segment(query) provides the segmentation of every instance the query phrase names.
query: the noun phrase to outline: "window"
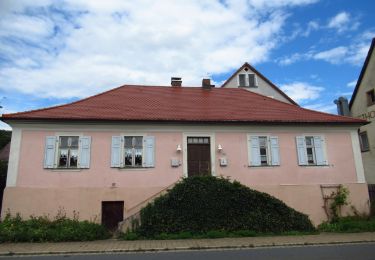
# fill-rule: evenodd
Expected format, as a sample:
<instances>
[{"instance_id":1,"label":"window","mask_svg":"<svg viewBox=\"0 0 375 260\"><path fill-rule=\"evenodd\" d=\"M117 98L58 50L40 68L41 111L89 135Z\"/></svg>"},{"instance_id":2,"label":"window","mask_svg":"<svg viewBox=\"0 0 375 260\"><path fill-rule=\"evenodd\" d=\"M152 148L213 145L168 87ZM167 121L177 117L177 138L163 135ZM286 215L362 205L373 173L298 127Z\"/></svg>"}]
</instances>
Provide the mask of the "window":
<instances>
[{"instance_id":1,"label":"window","mask_svg":"<svg viewBox=\"0 0 375 260\"><path fill-rule=\"evenodd\" d=\"M246 74L239 74L239 86L242 87L246 87Z\"/></svg>"},{"instance_id":2,"label":"window","mask_svg":"<svg viewBox=\"0 0 375 260\"><path fill-rule=\"evenodd\" d=\"M47 136L45 144L44 168L57 168L62 169L89 168L90 162L91 136L73 136Z\"/></svg>"},{"instance_id":3,"label":"window","mask_svg":"<svg viewBox=\"0 0 375 260\"><path fill-rule=\"evenodd\" d=\"M142 167L143 163L143 137L141 136L125 136L125 140L124 144L125 152L124 151L125 156L124 161L125 159L125 167Z\"/></svg>"},{"instance_id":4,"label":"window","mask_svg":"<svg viewBox=\"0 0 375 260\"><path fill-rule=\"evenodd\" d=\"M154 153L155 139L153 136L135 135L127 136L112 136L111 155L111 167L118 168L133 168L150 167L154 167Z\"/></svg>"},{"instance_id":5,"label":"window","mask_svg":"<svg viewBox=\"0 0 375 260\"><path fill-rule=\"evenodd\" d=\"M257 87L257 79L255 74L251 73L247 73L245 74L239 74L238 77L238 83L239 87Z\"/></svg>"},{"instance_id":6,"label":"window","mask_svg":"<svg viewBox=\"0 0 375 260\"><path fill-rule=\"evenodd\" d=\"M61 136L59 137L58 158L58 167L63 168L77 168L78 164L78 149L79 137L77 136Z\"/></svg>"},{"instance_id":7,"label":"window","mask_svg":"<svg viewBox=\"0 0 375 260\"><path fill-rule=\"evenodd\" d=\"M255 74L248 74L249 82L249 87L257 87L257 84Z\"/></svg>"},{"instance_id":8,"label":"window","mask_svg":"<svg viewBox=\"0 0 375 260\"><path fill-rule=\"evenodd\" d=\"M364 132L360 132L359 135L360 145L362 153L363 152L369 151L369 143L367 133L365 130Z\"/></svg>"},{"instance_id":9,"label":"window","mask_svg":"<svg viewBox=\"0 0 375 260\"><path fill-rule=\"evenodd\" d=\"M273 166L280 165L279 151L278 136L249 136L249 166Z\"/></svg>"},{"instance_id":10,"label":"window","mask_svg":"<svg viewBox=\"0 0 375 260\"><path fill-rule=\"evenodd\" d=\"M324 143L325 143L323 136L297 136L296 139L298 162L299 165L312 165L310 166L319 165L329 165L326 158L325 147Z\"/></svg>"},{"instance_id":11,"label":"window","mask_svg":"<svg viewBox=\"0 0 375 260\"><path fill-rule=\"evenodd\" d=\"M266 136L261 136L260 138L259 136L260 159L261 165L268 165L268 141Z\"/></svg>"},{"instance_id":12,"label":"window","mask_svg":"<svg viewBox=\"0 0 375 260\"><path fill-rule=\"evenodd\" d=\"M305 137L306 147L307 157L307 161L309 165L314 165L316 164L315 151L314 142L314 138L311 136L307 136Z\"/></svg>"},{"instance_id":13,"label":"window","mask_svg":"<svg viewBox=\"0 0 375 260\"><path fill-rule=\"evenodd\" d=\"M375 90L373 90L375 89L371 90L366 93L367 97L367 105L370 106L375 104Z\"/></svg>"}]
</instances>

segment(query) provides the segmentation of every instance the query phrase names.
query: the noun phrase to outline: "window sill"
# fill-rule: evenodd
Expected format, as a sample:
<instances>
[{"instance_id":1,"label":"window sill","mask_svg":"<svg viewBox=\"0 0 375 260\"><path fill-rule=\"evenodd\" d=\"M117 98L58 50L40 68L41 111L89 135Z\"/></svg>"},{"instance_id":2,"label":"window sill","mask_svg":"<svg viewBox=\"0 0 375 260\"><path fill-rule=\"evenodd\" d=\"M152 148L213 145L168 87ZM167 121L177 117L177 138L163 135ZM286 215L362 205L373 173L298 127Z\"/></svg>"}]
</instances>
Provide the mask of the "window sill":
<instances>
[{"instance_id":1,"label":"window sill","mask_svg":"<svg viewBox=\"0 0 375 260\"><path fill-rule=\"evenodd\" d=\"M71 168L72 169L67 168L63 169L65 168L45 168L46 170L50 170L54 172L80 172L84 169L82 168L73 168L75 169Z\"/></svg>"},{"instance_id":2,"label":"window sill","mask_svg":"<svg viewBox=\"0 0 375 260\"><path fill-rule=\"evenodd\" d=\"M238 86L238 88L249 88L254 89L259 87L257 86Z\"/></svg>"},{"instance_id":3,"label":"window sill","mask_svg":"<svg viewBox=\"0 0 375 260\"><path fill-rule=\"evenodd\" d=\"M255 166L249 165L248 168L271 168L278 167L281 165L265 165Z\"/></svg>"},{"instance_id":4,"label":"window sill","mask_svg":"<svg viewBox=\"0 0 375 260\"><path fill-rule=\"evenodd\" d=\"M369 152L371 150L369 149L365 150L361 150L361 153Z\"/></svg>"},{"instance_id":5,"label":"window sill","mask_svg":"<svg viewBox=\"0 0 375 260\"><path fill-rule=\"evenodd\" d=\"M123 171L145 171L151 168L154 168L152 167L117 167L118 170Z\"/></svg>"},{"instance_id":6,"label":"window sill","mask_svg":"<svg viewBox=\"0 0 375 260\"><path fill-rule=\"evenodd\" d=\"M311 168L316 167L323 167L327 168L332 166L328 164L325 165L297 165L300 167L307 167L305 168L313 167Z\"/></svg>"}]
</instances>

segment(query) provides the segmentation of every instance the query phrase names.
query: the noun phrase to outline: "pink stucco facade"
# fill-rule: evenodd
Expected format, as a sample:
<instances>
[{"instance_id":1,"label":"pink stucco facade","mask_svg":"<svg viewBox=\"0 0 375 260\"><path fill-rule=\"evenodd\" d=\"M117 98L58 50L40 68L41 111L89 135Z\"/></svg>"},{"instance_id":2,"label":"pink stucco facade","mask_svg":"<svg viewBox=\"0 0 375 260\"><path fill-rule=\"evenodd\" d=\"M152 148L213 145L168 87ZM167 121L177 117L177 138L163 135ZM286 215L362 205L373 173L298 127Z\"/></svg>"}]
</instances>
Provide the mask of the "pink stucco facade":
<instances>
[{"instance_id":1,"label":"pink stucco facade","mask_svg":"<svg viewBox=\"0 0 375 260\"><path fill-rule=\"evenodd\" d=\"M176 182L184 176L184 149L180 152L176 151L176 146L184 143L184 139L193 130L167 130L146 130L140 132L155 137L155 167L136 169L119 169L110 167L111 147L111 137L134 131L116 130L96 130L70 131L91 137L91 161L89 169L69 170L43 169L44 148L46 136L57 135L61 132L70 133L67 129L39 130L25 128L20 131L21 137L18 158L18 168L16 174L15 185L8 186L5 191L2 212L9 210L13 213L19 212L26 217L30 215L55 215L61 207L70 216L74 211L79 212L80 218L100 221L101 201L123 200L125 207L125 217L130 215L134 206ZM229 177L255 189L266 192L281 199L290 206L309 215L316 225L326 219L323 205L322 184L343 184L350 189L350 202L361 212L368 212L368 200L367 185L358 179L358 166L355 161L356 155L350 130L335 131L327 127L327 131L320 129L312 130L325 137L325 146L328 162L328 166L299 166L296 148L296 136L304 134L308 131L288 131L274 127L275 131L258 131L254 133L279 136L280 166L249 167L247 136L255 130L240 130L232 131L216 129L194 131L201 133L207 133L214 137L215 148L219 143L223 148L222 152L215 149L211 155L215 158L214 175ZM183 164L178 167L171 167L171 158L177 158ZM219 160L222 156L228 159L228 166L220 166Z\"/></svg>"}]
</instances>

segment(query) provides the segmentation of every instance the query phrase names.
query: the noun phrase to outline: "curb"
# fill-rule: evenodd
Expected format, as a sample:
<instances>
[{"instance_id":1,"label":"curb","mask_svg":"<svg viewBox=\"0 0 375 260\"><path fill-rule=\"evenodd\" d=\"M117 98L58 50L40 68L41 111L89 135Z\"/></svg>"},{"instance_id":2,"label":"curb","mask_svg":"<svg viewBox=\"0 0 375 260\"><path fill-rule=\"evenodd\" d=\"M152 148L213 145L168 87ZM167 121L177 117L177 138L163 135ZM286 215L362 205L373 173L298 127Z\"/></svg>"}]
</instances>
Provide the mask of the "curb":
<instances>
[{"instance_id":1,"label":"curb","mask_svg":"<svg viewBox=\"0 0 375 260\"><path fill-rule=\"evenodd\" d=\"M86 250L64 251L45 251L23 252L0 252L0 257L13 256L24 256L47 255L73 255L96 254L102 254L125 253L155 252L178 251L186 251L193 250L191 251L204 250L212 250L221 249L225 250L236 249L264 248L281 247L286 247L311 246L349 244L355 244L368 243L375 242L375 239L371 239L367 240L350 241L314 242L288 243L277 243L258 245L251 244L247 245L231 246L205 246L183 247L172 247L152 248L124 249L120 249L98 250Z\"/></svg>"}]
</instances>

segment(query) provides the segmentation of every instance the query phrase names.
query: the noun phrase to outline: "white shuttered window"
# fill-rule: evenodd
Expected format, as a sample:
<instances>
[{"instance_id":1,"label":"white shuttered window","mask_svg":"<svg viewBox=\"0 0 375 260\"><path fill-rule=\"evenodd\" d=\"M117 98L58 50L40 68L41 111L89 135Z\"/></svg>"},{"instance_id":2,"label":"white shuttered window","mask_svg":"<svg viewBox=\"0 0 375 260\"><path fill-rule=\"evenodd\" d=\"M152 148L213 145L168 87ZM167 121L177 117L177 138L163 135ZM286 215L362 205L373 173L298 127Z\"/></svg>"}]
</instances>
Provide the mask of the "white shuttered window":
<instances>
[{"instance_id":1,"label":"white shuttered window","mask_svg":"<svg viewBox=\"0 0 375 260\"><path fill-rule=\"evenodd\" d=\"M249 166L276 166L280 165L280 160L278 136L259 136L251 135L248 139Z\"/></svg>"},{"instance_id":2,"label":"white shuttered window","mask_svg":"<svg viewBox=\"0 0 375 260\"><path fill-rule=\"evenodd\" d=\"M45 143L44 168L72 169L83 168L90 168L91 144L91 136L73 136L47 136Z\"/></svg>"},{"instance_id":3,"label":"white shuttered window","mask_svg":"<svg viewBox=\"0 0 375 260\"><path fill-rule=\"evenodd\" d=\"M323 136L296 136L296 144L298 160L298 165L310 165L312 166L317 165L321 166L322 165L328 165L325 147L325 140Z\"/></svg>"}]
</instances>

